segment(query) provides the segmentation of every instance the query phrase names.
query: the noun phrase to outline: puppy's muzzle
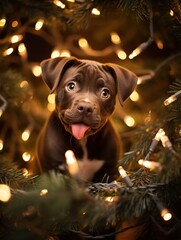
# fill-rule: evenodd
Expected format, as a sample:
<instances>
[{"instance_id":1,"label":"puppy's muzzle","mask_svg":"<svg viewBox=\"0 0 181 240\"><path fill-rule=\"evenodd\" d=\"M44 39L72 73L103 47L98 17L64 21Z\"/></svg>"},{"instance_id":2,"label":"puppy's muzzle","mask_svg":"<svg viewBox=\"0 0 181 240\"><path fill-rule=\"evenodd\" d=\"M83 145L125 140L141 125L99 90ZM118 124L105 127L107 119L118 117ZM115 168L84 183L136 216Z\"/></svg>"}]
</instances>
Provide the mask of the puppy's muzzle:
<instances>
[{"instance_id":1,"label":"puppy's muzzle","mask_svg":"<svg viewBox=\"0 0 181 240\"><path fill-rule=\"evenodd\" d=\"M95 103L95 102L88 99L81 99L79 100L77 99L72 103L71 107L63 111L62 118L64 125L68 131L72 134L78 139L80 139L84 137L95 133L99 129L102 124L102 118L101 120L99 105Z\"/></svg>"},{"instance_id":2,"label":"puppy's muzzle","mask_svg":"<svg viewBox=\"0 0 181 240\"><path fill-rule=\"evenodd\" d=\"M90 116L95 110L95 106L91 103L87 101L83 100L85 101L80 101L77 105L76 107L79 114L80 113L82 115L86 116Z\"/></svg>"},{"instance_id":3,"label":"puppy's muzzle","mask_svg":"<svg viewBox=\"0 0 181 240\"><path fill-rule=\"evenodd\" d=\"M64 112L64 120L68 123L70 124L75 123L82 123L86 124L91 127L96 127L99 123L101 119L100 114L100 110L98 105L92 101L91 101L87 99L81 99L73 102L72 106Z\"/></svg>"}]
</instances>

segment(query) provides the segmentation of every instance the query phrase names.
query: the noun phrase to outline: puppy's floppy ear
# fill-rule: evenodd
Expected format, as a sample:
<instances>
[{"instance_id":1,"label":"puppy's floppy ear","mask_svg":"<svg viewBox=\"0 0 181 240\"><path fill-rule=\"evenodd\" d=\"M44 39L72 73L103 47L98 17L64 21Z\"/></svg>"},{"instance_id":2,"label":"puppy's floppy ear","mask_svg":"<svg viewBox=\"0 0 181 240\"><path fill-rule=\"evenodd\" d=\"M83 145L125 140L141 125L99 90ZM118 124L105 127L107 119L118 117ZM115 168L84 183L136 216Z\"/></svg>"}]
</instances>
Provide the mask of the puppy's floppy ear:
<instances>
[{"instance_id":1,"label":"puppy's floppy ear","mask_svg":"<svg viewBox=\"0 0 181 240\"><path fill-rule=\"evenodd\" d=\"M70 57L56 57L58 58L48 59L47 59L41 62L40 65L42 69L42 75L43 79L50 89L51 91L51 93L53 93L57 87L66 69L73 64L76 60L76 58Z\"/></svg>"},{"instance_id":2,"label":"puppy's floppy ear","mask_svg":"<svg viewBox=\"0 0 181 240\"><path fill-rule=\"evenodd\" d=\"M118 94L118 98L121 105L123 105L123 103L130 95L136 86L137 82L137 76L132 72L118 65L109 63L105 65L108 66L109 69L116 81Z\"/></svg>"}]
</instances>

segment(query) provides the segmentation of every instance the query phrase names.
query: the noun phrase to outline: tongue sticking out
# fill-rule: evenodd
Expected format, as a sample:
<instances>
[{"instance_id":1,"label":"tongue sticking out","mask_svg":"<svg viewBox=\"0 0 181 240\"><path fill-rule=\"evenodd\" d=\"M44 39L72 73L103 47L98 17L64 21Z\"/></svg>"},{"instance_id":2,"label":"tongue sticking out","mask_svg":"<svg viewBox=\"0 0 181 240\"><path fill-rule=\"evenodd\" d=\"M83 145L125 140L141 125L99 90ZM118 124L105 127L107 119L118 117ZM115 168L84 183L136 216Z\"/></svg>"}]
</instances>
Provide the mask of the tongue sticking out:
<instances>
[{"instance_id":1,"label":"tongue sticking out","mask_svg":"<svg viewBox=\"0 0 181 240\"><path fill-rule=\"evenodd\" d=\"M85 133L90 127L86 125L82 124L72 124L71 128L72 126L72 133L74 137L78 140L82 139L84 137Z\"/></svg>"}]
</instances>

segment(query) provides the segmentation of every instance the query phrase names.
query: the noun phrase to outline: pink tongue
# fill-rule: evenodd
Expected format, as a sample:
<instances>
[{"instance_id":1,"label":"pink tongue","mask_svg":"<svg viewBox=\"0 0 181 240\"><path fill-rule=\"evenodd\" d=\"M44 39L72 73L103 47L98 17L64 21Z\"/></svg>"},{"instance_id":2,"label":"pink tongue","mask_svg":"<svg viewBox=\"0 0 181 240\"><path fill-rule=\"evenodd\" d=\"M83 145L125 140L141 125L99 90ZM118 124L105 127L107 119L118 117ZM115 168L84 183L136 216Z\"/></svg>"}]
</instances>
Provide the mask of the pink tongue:
<instances>
[{"instance_id":1,"label":"pink tongue","mask_svg":"<svg viewBox=\"0 0 181 240\"><path fill-rule=\"evenodd\" d=\"M89 126L82 124L72 124L72 133L75 138L79 140L83 138L84 137L85 133L89 128Z\"/></svg>"}]
</instances>

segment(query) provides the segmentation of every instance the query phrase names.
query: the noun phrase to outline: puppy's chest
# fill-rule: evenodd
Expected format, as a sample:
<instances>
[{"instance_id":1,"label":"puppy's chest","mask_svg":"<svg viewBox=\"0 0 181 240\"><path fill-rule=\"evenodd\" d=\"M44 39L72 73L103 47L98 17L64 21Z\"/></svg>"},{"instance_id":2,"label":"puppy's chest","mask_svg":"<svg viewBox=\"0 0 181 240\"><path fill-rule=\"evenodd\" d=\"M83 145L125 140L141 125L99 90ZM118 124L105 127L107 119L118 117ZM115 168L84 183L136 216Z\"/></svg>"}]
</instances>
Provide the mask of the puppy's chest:
<instances>
[{"instance_id":1,"label":"puppy's chest","mask_svg":"<svg viewBox=\"0 0 181 240\"><path fill-rule=\"evenodd\" d=\"M106 161L99 159L101 160L94 158L96 159L89 159L89 155L87 147L85 141L80 141L80 144L82 152L81 157L77 158L77 160L79 168L79 172L78 174L81 179L85 181L91 181L96 173L97 172L101 169L105 162Z\"/></svg>"}]
</instances>

